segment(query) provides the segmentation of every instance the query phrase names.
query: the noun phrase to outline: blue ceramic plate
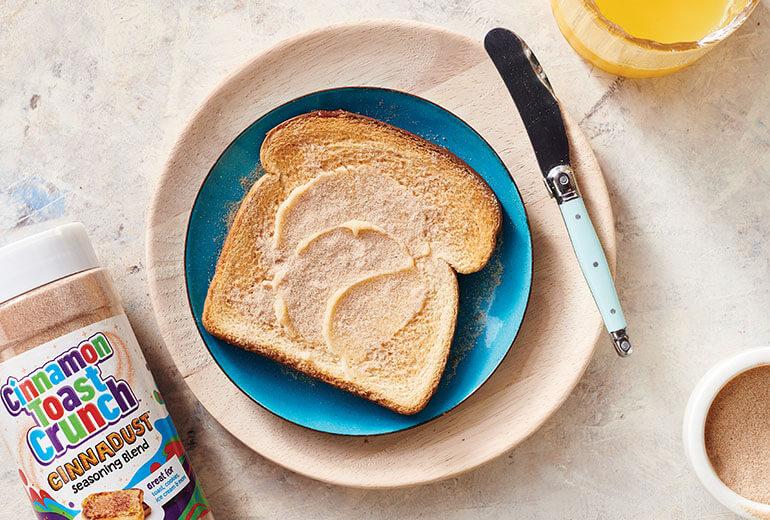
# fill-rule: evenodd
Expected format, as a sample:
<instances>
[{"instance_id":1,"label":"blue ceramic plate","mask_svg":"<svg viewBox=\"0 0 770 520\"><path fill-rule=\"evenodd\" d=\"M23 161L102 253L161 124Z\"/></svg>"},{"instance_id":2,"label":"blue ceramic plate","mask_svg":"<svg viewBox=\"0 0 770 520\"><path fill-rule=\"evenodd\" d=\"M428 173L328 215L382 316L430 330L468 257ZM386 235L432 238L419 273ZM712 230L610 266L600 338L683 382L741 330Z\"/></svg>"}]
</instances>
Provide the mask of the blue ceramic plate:
<instances>
[{"instance_id":1,"label":"blue ceramic plate","mask_svg":"<svg viewBox=\"0 0 770 520\"><path fill-rule=\"evenodd\" d=\"M289 421L311 429L337 434L372 435L396 432L424 423L449 411L465 400L490 377L510 349L520 327L529 298L532 278L532 248L526 213L519 193L502 161L483 138L458 117L431 102L402 92L376 88L347 87L312 93L273 109L244 130L222 154L203 183L192 210L186 238L185 258L186 280L192 311L203 340L219 366L241 390L264 408ZM204 301L227 230L227 222L253 181L259 162L259 150L267 131L289 118L318 109L328 110L341 109L375 118L406 130L446 148L462 159L483 177L498 197L503 210L503 223L496 251L484 270L470 275L458 275L460 303L455 335L444 375L435 394L422 412L412 416L404 416L304 375L261 356L235 347L208 334L200 323Z\"/></svg>"}]
</instances>

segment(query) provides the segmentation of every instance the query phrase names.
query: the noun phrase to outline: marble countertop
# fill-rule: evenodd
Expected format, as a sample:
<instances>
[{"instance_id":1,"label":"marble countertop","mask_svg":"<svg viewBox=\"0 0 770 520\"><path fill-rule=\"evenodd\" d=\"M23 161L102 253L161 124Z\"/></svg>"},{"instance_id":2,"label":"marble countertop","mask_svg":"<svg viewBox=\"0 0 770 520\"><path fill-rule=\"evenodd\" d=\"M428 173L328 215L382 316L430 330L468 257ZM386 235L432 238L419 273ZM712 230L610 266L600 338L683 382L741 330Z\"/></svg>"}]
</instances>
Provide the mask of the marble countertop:
<instances>
[{"instance_id":1,"label":"marble countertop","mask_svg":"<svg viewBox=\"0 0 770 520\"><path fill-rule=\"evenodd\" d=\"M733 518L702 489L686 462L681 445L681 419L688 395L699 377L716 361L746 347L770 344L770 176L766 164L770 154L770 2L763 0L749 22L726 42L688 70L657 80L627 80L608 75L583 62L562 38L543 0L425 1L356 2L351 0L120 2L36 2L9 0L0 5L0 231L4 242L59 220L83 220L105 265L111 269L136 332L218 519L454 518ZM587 372L565 405L532 437L502 457L460 477L430 485L394 491L366 491L336 487L298 476L255 455L218 425L185 387L157 332L149 299L144 266L144 218L155 180L186 118L224 77L261 50L295 32L353 18L409 18L440 25L478 39L491 27L502 25L519 32L535 50L563 102L589 136L605 174L613 201L619 244L617 280L637 350L632 358L619 360L608 343L599 346ZM33 518L8 454L0 447L1 518Z\"/></svg>"}]
</instances>

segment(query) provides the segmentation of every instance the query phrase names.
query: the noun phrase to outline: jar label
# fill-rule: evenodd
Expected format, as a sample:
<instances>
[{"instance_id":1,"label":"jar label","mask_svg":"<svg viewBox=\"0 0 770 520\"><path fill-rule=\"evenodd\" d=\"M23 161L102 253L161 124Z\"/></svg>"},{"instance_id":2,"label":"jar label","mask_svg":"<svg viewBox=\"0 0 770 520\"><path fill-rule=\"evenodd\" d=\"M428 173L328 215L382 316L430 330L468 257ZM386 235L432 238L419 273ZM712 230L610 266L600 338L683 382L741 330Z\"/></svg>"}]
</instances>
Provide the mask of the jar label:
<instances>
[{"instance_id":1,"label":"jar label","mask_svg":"<svg viewBox=\"0 0 770 520\"><path fill-rule=\"evenodd\" d=\"M10 453L16 455L21 479L35 511L40 519L84 519L118 517L122 519L195 519L207 516L209 507L195 477L178 435L150 372L126 316L121 314L70 333L18 355L0 364L0 431Z\"/></svg>"}]
</instances>

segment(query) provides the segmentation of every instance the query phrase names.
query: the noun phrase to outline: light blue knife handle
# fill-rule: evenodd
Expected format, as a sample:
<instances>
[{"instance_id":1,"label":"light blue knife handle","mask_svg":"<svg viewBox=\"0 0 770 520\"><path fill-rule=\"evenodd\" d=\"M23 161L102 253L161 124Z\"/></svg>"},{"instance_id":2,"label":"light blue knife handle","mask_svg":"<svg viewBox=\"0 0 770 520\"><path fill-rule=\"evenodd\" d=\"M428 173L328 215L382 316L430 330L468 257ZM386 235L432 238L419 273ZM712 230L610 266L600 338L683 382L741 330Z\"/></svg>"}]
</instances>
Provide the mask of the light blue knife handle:
<instances>
[{"instance_id":1,"label":"light blue knife handle","mask_svg":"<svg viewBox=\"0 0 770 520\"><path fill-rule=\"evenodd\" d=\"M621 330L626 328L626 323L607 261L603 250L587 211L582 196L561 203L559 207L570 236L575 253L582 271L591 291L609 333Z\"/></svg>"}]
</instances>

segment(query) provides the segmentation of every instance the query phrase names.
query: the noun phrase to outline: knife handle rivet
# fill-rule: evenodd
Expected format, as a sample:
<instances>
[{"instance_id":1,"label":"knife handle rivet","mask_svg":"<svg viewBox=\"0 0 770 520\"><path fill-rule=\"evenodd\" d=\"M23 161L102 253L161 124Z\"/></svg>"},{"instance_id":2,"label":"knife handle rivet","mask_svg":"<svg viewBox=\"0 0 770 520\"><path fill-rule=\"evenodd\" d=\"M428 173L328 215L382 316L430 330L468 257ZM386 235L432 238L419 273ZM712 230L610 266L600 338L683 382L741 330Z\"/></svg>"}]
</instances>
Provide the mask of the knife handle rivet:
<instances>
[{"instance_id":1,"label":"knife handle rivet","mask_svg":"<svg viewBox=\"0 0 770 520\"><path fill-rule=\"evenodd\" d=\"M610 308L610 313L613 314L617 313L616 312L616 309L612 308L611 310Z\"/></svg>"},{"instance_id":2,"label":"knife handle rivet","mask_svg":"<svg viewBox=\"0 0 770 520\"><path fill-rule=\"evenodd\" d=\"M564 174L562 174L559 179L560 184L565 185L566 185L569 183L569 179L568 175Z\"/></svg>"},{"instance_id":3,"label":"knife handle rivet","mask_svg":"<svg viewBox=\"0 0 770 520\"><path fill-rule=\"evenodd\" d=\"M581 215L580 214L576 214L575 217L576 220L580 220L581 219Z\"/></svg>"},{"instance_id":4,"label":"knife handle rivet","mask_svg":"<svg viewBox=\"0 0 770 520\"><path fill-rule=\"evenodd\" d=\"M593 261L593 266L596 267L600 266L599 265L599 263L595 261L594 263Z\"/></svg>"}]
</instances>

